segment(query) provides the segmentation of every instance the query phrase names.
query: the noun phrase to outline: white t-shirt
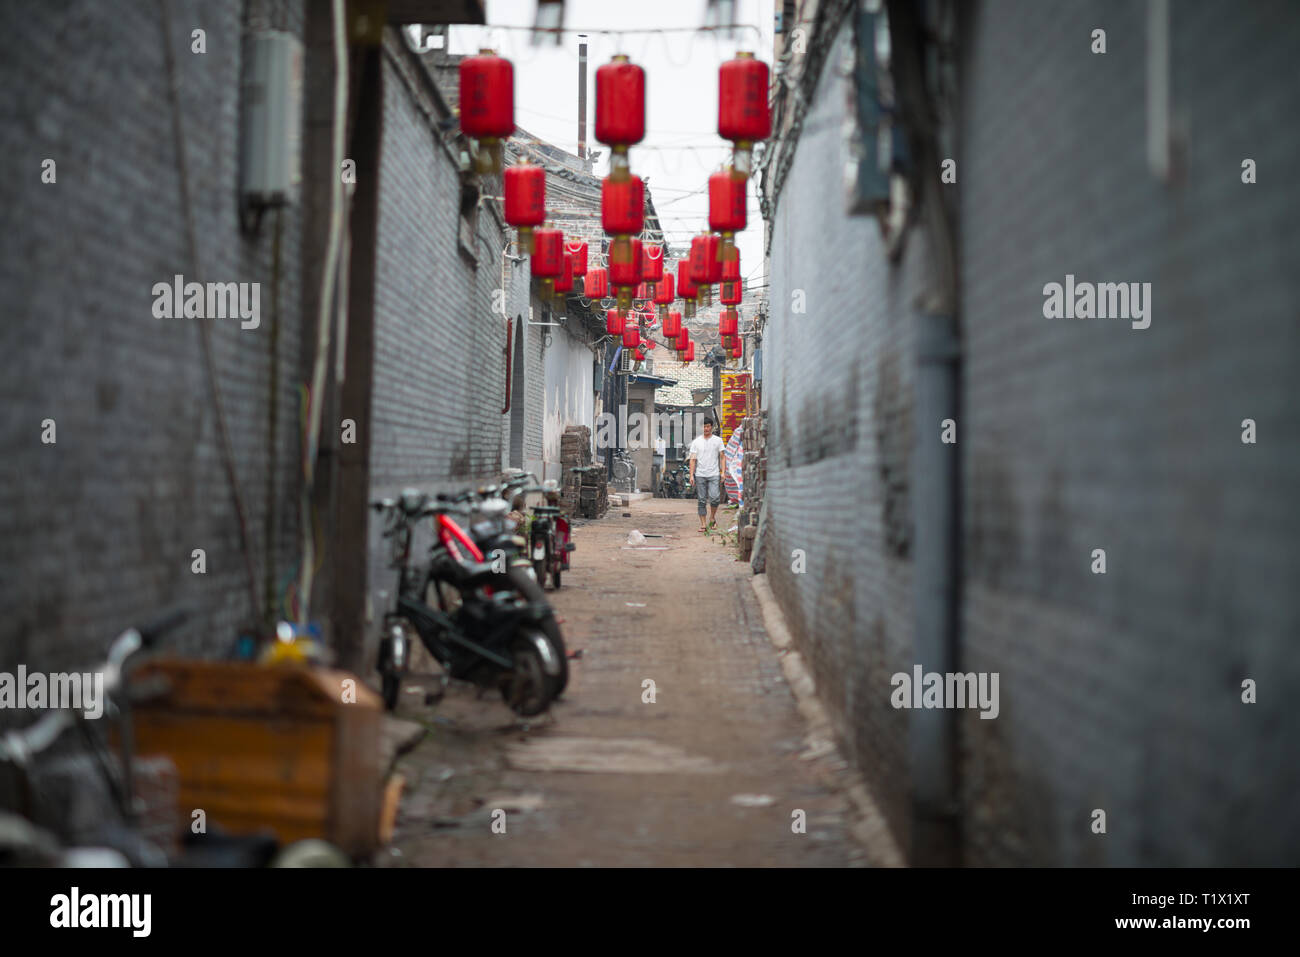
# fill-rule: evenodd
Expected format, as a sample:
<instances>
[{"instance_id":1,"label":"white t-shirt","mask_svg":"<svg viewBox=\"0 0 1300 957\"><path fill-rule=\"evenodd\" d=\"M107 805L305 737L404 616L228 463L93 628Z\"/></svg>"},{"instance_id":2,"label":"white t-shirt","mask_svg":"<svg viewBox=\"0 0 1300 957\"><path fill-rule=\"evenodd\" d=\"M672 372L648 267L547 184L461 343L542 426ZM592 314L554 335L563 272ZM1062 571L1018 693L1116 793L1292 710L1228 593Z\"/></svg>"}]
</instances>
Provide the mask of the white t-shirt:
<instances>
[{"instance_id":1,"label":"white t-shirt","mask_svg":"<svg viewBox=\"0 0 1300 957\"><path fill-rule=\"evenodd\" d=\"M696 477L711 477L720 475L719 464L719 455L723 452L725 445L721 437L715 433L707 438L702 435L696 437L689 447L688 457L696 457L695 473Z\"/></svg>"}]
</instances>

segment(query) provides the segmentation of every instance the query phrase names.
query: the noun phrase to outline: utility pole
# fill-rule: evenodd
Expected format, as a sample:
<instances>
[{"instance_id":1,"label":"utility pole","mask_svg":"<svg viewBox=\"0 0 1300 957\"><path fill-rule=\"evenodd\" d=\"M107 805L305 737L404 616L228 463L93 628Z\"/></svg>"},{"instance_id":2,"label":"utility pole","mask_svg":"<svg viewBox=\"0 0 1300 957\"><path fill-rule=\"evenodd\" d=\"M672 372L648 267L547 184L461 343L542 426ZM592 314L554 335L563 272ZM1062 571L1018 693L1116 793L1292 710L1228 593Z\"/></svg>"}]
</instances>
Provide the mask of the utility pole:
<instances>
[{"instance_id":1,"label":"utility pole","mask_svg":"<svg viewBox=\"0 0 1300 957\"><path fill-rule=\"evenodd\" d=\"M586 35L579 35L578 100L578 140L577 155L580 160L585 160L586 156L587 86L586 78L587 68L587 50Z\"/></svg>"}]
</instances>

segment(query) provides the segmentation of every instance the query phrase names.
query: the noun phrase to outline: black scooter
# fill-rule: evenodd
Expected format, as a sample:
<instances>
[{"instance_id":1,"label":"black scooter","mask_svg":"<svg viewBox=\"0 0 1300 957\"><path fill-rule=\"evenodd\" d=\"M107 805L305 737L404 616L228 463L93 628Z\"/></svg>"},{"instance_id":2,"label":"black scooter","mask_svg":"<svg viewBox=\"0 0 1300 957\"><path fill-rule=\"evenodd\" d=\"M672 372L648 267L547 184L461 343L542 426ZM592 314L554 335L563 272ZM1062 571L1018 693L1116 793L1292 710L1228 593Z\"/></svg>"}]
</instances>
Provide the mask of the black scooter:
<instances>
[{"instance_id":1,"label":"black scooter","mask_svg":"<svg viewBox=\"0 0 1300 957\"><path fill-rule=\"evenodd\" d=\"M470 538L449 516L471 513L465 506L434 502L412 489L399 498L373 502L371 506L388 517L384 537L394 540L392 564L399 572L396 608L385 615L378 662L386 708L395 708L402 678L409 672L412 631L452 678L471 682L483 687L497 687L508 705L519 715L532 716L544 711L558 693L565 666L562 647L557 648L547 634L554 617L549 606L522 593L518 570L499 571L499 566L464 552ZM429 567L422 573L411 569L410 548L412 528L424 518L434 518L440 535L430 552Z\"/></svg>"}]
</instances>

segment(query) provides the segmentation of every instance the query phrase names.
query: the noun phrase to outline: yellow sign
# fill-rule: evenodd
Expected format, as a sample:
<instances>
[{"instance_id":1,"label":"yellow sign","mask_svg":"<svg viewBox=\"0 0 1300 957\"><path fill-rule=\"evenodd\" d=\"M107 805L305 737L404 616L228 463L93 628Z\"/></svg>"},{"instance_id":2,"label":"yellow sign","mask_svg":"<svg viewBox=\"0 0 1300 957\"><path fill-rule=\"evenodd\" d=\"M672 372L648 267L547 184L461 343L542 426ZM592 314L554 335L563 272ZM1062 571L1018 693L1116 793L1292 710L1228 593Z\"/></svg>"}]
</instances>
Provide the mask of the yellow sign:
<instances>
[{"instance_id":1,"label":"yellow sign","mask_svg":"<svg viewBox=\"0 0 1300 957\"><path fill-rule=\"evenodd\" d=\"M722 393L721 420L721 433L724 443L729 441L732 434L746 415L750 376L750 372L737 372L731 373L723 372L721 376Z\"/></svg>"}]
</instances>

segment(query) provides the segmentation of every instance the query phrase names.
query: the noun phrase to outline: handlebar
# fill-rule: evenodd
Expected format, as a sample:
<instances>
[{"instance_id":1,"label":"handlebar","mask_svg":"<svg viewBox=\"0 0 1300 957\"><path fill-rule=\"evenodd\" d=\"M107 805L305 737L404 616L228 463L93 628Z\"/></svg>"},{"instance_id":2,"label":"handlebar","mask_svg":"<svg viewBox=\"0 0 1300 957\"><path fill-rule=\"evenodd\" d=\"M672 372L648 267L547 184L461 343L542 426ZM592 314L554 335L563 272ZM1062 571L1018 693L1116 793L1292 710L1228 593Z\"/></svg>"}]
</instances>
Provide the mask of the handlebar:
<instances>
[{"instance_id":1,"label":"handlebar","mask_svg":"<svg viewBox=\"0 0 1300 957\"><path fill-rule=\"evenodd\" d=\"M103 690L108 695L116 693L121 685L125 661L143 647L153 647L162 636L178 627L190 617L190 608L177 606L161 613L140 626L129 628L116 637L110 646L104 663L99 670L103 675ZM24 765L34 755L49 748L63 732L78 720L76 710L59 709L49 711L30 726L0 735L0 760Z\"/></svg>"},{"instance_id":2,"label":"handlebar","mask_svg":"<svg viewBox=\"0 0 1300 957\"><path fill-rule=\"evenodd\" d=\"M167 610L156 616L151 620L137 628L143 647L152 648L163 635L174 630L187 621L191 613L188 607L179 606Z\"/></svg>"}]
</instances>

